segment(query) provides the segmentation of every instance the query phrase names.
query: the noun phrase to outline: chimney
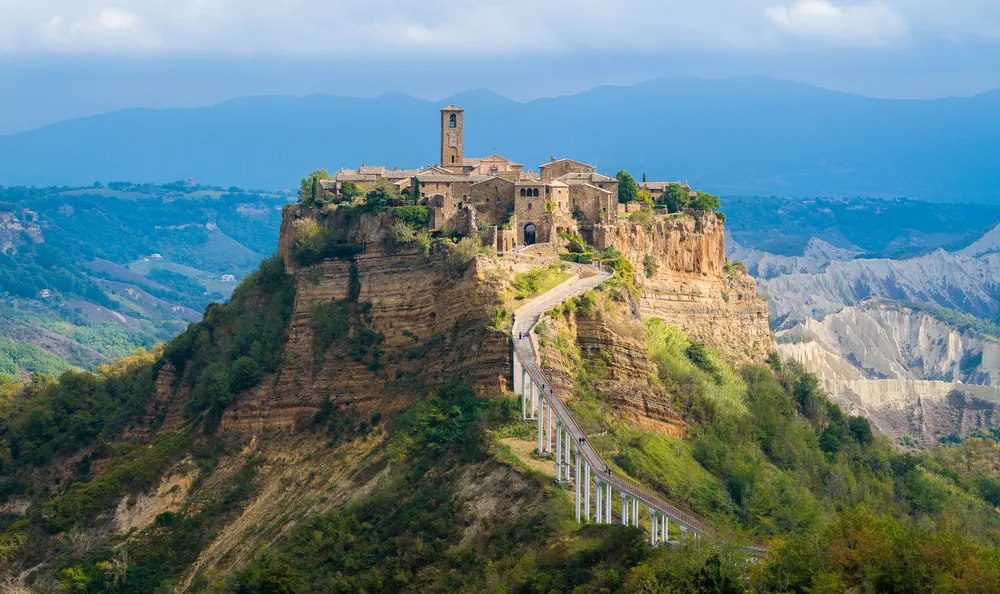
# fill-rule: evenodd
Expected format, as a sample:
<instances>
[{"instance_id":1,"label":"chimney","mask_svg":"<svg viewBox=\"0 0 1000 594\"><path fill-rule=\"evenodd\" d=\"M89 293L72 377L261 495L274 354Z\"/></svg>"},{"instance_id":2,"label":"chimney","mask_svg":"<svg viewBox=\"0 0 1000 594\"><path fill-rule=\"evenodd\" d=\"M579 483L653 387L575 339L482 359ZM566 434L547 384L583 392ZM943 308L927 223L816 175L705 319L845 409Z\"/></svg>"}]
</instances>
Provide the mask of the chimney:
<instances>
[{"instance_id":1,"label":"chimney","mask_svg":"<svg viewBox=\"0 0 1000 594\"><path fill-rule=\"evenodd\" d=\"M550 162L555 162L557 160L555 156L550 156Z\"/></svg>"}]
</instances>

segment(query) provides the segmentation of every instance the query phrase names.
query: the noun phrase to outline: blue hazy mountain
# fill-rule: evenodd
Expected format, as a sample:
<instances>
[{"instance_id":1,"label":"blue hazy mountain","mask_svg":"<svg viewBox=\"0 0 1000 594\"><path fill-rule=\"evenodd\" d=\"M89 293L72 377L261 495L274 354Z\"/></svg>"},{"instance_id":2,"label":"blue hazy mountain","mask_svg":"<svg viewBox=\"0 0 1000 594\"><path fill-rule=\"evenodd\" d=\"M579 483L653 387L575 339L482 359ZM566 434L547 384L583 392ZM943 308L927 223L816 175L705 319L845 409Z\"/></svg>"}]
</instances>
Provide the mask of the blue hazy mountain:
<instances>
[{"instance_id":1,"label":"blue hazy mountain","mask_svg":"<svg viewBox=\"0 0 1000 594\"><path fill-rule=\"evenodd\" d=\"M920 101L871 99L773 79L755 78L713 80L670 77L627 87L600 87L578 94L519 103L486 91L467 92L438 101L426 101L395 93L364 99L319 94L306 97L268 96L241 98L207 108L154 110L132 109L62 122L37 130L0 137L0 184L78 184L119 179L161 182L192 177L202 182L274 189L292 188L309 168L352 167L364 163L412 167L436 162L438 151L438 108L453 102L465 108L465 146L468 157L497 152L534 168L552 156L569 156L594 163L605 173L623 168L651 179L688 180L695 186L722 194L906 196L934 200L1000 201L1000 91L971 97Z\"/></svg>"}]
</instances>

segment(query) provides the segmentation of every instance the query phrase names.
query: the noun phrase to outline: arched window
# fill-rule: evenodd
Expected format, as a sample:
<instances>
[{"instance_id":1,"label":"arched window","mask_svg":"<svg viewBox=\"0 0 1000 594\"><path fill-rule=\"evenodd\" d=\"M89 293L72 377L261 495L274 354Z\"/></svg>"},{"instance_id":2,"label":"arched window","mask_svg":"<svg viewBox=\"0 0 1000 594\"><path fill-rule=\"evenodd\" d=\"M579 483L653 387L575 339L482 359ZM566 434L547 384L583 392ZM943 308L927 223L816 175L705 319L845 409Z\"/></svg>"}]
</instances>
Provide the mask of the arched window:
<instances>
[{"instance_id":1,"label":"arched window","mask_svg":"<svg viewBox=\"0 0 1000 594\"><path fill-rule=\"evenodd\" d=\"M524 197L527 195L526 190L525 188L521 188L520 191L520 196Z\"/></svg>"},{"instance_id":2,"label":"arched window","mask_svg":"<svg viewBox=\"0 0 1000 594\"><path fill-rule=\"evenodd\" d=\"M455 163L455 157L453 154L451 157L451 163Z\"/></svg>"},{"instance_id":3,"label":"arched window","mask_svg":"<svg viewBox=\"0 0 1000 594\"><path fill-rule=\"evenodd\" d=\"M450 114L449 119L449 127L452 128L456 128L457 124L457 118L456 114Z\"/></svg>"},{"instance_id":4,"label":"arched window","mask_svg":"<svg viewBox=\"0 0 1000 594\"><path fill-rule=\"evenodd\" d=\"M535 197L539 196L539 192L537 188L534 188L533 191L532 195Z\"/></svg>"}]
</instances>

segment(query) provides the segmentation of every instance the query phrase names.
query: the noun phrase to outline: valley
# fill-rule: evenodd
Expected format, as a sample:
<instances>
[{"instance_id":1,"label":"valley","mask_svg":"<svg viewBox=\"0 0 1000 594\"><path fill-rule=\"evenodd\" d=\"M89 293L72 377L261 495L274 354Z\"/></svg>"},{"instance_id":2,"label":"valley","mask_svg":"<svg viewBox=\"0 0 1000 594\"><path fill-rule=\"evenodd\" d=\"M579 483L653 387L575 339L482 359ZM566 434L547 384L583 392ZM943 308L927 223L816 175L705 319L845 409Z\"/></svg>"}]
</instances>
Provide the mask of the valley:
<instances>
[{"instance_id":1,"label":"valley","mask_svg":"<svg viewBox=\"0 0 1000 594\"><path fill-rule=\"evenodd\" d=\"M181 183L159 186L118 183L91 188L0 188L0 288L0 322L8 329L0 346L0 374L9 379L23 379L29 372L56 373L72 367L89 369L166 340L200 319L206 304L226 300L241 279L255 269L276 244L281 205L288 200L276 194L213 190Z\"/></svg>"},{"instance_id":2,"label":"valley","mask_svg":"<svg viewBox=\"0 0 1000 594\"><path fill-rule=\"evenodd\" d=\"M868 416L879 430L909 443L930 443L992 427L1000 421L993 413L1000 400L996 379L1000 373L998 317L1000 313L1000 245L994 220L982 220L987 229L978 235L960 238L937 224L937 216L950 207L932 204L923 222L905 215L909 205L887 204L882 207L885 225L873 233L853 227L846 220L819 236L805 237L819 228L811 219L829 219L832 214L821 212L802 220L759 230L778 234L799 233L795 240L804 248L777 253L746 246L733 237L726 250L730 259L742 261L757 279L758 290L769 297L769 309L780 355L798 361L821 378L833 399L849 410ZM846 211L873 207L860 201ZM772 237L761 244L777 245ZM743 240L756 241L751 234Z\"/></svg>"}]
</instances>

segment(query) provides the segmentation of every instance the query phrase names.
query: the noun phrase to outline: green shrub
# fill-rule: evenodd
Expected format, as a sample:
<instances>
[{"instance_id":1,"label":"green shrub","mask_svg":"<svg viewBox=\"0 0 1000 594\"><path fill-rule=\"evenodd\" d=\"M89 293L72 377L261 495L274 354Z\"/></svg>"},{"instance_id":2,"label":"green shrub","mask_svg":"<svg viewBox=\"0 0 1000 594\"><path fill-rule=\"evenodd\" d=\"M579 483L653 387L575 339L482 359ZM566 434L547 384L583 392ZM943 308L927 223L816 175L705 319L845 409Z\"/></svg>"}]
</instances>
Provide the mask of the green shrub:
<instances>
[{"instance_id":1,"label":"green shrub","mask_svg":"<svg viewBox=\"0 0 1000 594\"><path fill-rule=\"evenodd\" d=\"M460 274L465 272L477 255L484 254L491 254L494 252L488 247L484 247L481 242L478 236L462 238L458 243L448 246L448 251L445 257L444 262L446 268L449 272Z\"/></svg>"},{"instance_id":2,"label":"green shrub","mask_svg":"<svg viewBox=\"0 0 1000 594\"><path fill-rule=\"evenodd\" d=\"M645 274L647 278L651 278L656 274L658 267L655 258L651 254L647 254L643 260L643 265Z\"/></svg>"},{"instance_id":3,"label":"green shrub","mask_svg":"<svg viewBox=\"0 0 1000 594\"><path fill-rule=\"evenodd\" d=\"M388 237L393 244L397 246L405 245L415 240L416 238L416 233L414 229L410 224L401 221L393 224L388 233Z\"/></svg>"},{"instance_id":4,"label":"green shrub","mask_svg":"<svg viewBox=\"0 0 1000 594\"><path fill-rule=\"evenodd\" d=\"M655 217L651 210L643 209L630 213L629 218L630 222L639 226L647 231L651 231Z\"/></svg>"},{"instance_id":5,"label":"green shrub","mask_svg":"<svg viewBox=\"0 0 1000 594\"><path fill-rule=\"evenodd\" d=\"M398 206L393 209L393 214L396 219L406 224L415 229L419 229L425 226L429 223L431 210L429 207L419 206Z\"/></svg>"}]
</instances>

